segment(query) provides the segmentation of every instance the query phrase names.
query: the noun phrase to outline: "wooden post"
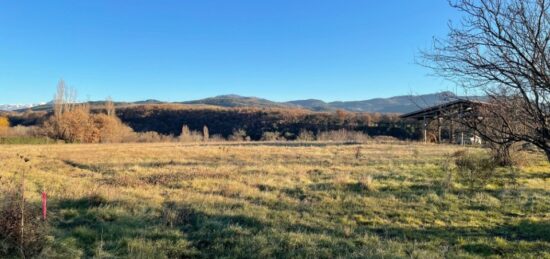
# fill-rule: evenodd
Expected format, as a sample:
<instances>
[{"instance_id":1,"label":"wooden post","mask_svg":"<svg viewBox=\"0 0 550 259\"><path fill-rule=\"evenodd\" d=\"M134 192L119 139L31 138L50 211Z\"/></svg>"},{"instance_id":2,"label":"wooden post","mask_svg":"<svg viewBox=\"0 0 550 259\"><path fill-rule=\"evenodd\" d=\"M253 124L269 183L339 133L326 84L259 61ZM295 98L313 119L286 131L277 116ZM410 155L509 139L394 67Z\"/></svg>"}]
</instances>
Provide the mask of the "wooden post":
<instances>
[{"instance_id":1,"label":"wooden post","mask_svg":"<svg viewBox=\"0 0 550 259\"><path fill-rule=\"evenodd\" d=\"M442 141L441 136L441 118L437 118L438 120L438 143L441 143L442 142L441 139Z\"/></svg>"},{"instance_id":2,"label":"wooden post","mask_svg":"<svg viewBox=\"0 0 550 259\"><path fill-rule=\"evenodd\" d=\"M45 191L43 192L42 193L42 212L43 220L45 221L47 218L47 195Z\"/></svg>"},{"instance_id":3,"label":"wooden post","mask_svg":"<svg viewBox=\"0 0 550 259\"><path fill-rule=\"evenodd\" d=\"M454 143L454 131L453 122L451 119L450 124L450 138L449 143L452 143L450 144Z\"/></svg>"},{"instance_id":4,"label":"wooden post","mask_svg":"<svg viewBox=\"0 0 550 259\"><path fill-rule=\"evenodd\" d=\"M427 127L426 118L424 115L423 120L423 133L424 143L427 143Z\"/></svg>"}]
</instances>

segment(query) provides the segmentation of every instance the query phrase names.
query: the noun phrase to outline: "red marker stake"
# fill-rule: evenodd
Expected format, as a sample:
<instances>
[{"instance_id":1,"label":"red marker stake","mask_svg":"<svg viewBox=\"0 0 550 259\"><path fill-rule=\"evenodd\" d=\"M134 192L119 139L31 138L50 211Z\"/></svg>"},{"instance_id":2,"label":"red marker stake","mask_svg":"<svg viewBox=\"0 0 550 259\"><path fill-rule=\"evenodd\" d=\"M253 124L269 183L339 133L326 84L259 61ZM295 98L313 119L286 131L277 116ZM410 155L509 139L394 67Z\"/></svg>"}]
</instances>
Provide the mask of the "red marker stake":
<instances>
[{"instance_id":1,"label":"red marker stake","mask_svg":"<svg viewBox=\"0 0 550 259\"><path fill-rule=\"evenodd\" d=\"M42 192L42 212L43 220L46 220L47 216L47 196L46 192Z\"/></svg>"}]
</instances>

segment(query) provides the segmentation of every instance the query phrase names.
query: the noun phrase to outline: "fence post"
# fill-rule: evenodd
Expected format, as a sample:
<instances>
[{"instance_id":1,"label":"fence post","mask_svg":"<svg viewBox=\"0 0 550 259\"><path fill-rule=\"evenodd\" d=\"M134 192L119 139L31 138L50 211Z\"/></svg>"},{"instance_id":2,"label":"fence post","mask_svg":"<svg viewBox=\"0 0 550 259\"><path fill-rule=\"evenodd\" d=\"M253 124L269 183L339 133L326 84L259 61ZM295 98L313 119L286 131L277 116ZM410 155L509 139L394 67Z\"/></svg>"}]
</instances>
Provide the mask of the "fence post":
<instances>
[{"instance_id":1,"label":"fence post","mask_svg":"<svg viewBox=\"0 0 550 259\"><path fill-rule=\"evenodd\" d=\"M45 221L47 218L47 195L45 191L43 192L42 193L42 212L43 220Z\"/></svg>"}]
</instances>

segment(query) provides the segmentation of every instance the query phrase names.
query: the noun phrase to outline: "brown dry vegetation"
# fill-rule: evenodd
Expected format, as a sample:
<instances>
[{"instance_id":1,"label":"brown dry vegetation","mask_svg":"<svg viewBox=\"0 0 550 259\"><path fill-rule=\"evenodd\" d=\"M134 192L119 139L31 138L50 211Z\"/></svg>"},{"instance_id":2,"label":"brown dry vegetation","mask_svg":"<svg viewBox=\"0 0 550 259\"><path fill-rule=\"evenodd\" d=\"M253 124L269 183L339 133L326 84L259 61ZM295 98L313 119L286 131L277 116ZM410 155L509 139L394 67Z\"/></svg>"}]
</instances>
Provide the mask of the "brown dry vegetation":
<instances>
[{"instance_id":1,"label":"brown dry vegetation","mask_svg":"<svg viewBox=\"0 0 550 259\"><path fill-rule=\"evenodd\" d=\"M494 172L495 177L488 179L473 191L455 166L453 154L462 149L455 146L407 144L395 142L393 144L337 145L326 143L248 143L232 144L220 143L196 144L174 143L139 144L95 144L20 146L0 146L0 177L6 181L17 180L22 171L26 172L26 198L37 207L41 191L46 189L50 198L49 230L41 257L73 258L82 257L174 258L189 257L297 257L320 258L349 257L445 258L452 257L473 258L483 256L527 258L550 257L550 167L541 154L526 153L529 163L516 170L500 168ZM20 163L17 153L30 157L30 163ZM482 149L471 149L469 154L484 153ZM478 168L458 162L462 168ZM474 157L473 161L485 161Z\"/></svg>"}]
</instances>

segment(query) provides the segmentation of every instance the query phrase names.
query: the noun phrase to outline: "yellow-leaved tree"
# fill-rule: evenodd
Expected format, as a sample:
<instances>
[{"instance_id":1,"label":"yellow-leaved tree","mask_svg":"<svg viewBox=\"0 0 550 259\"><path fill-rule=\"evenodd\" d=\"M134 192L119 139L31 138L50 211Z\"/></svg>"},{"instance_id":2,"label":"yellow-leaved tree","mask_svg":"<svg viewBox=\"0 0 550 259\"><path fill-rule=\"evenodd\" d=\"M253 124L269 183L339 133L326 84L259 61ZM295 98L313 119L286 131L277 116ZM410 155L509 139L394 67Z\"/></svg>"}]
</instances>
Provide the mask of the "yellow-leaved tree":
<instances>
[{"instance_id":1,"label":"yellow-leaved tree","mask_svg":"<svg viewBox=\"0 0 550 259\"><path fill-rule=\"evenodd\" d=\"M10 125L9 120L8 118L4 116L0 116L0 134L5 134L7 132Z\"/></svg>"}]
</instances>

